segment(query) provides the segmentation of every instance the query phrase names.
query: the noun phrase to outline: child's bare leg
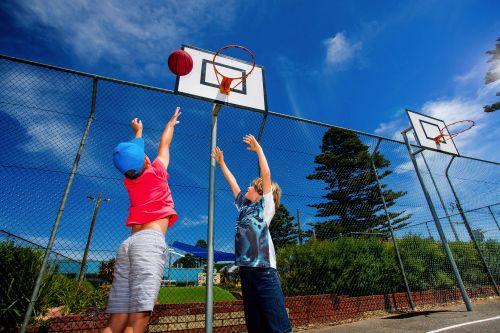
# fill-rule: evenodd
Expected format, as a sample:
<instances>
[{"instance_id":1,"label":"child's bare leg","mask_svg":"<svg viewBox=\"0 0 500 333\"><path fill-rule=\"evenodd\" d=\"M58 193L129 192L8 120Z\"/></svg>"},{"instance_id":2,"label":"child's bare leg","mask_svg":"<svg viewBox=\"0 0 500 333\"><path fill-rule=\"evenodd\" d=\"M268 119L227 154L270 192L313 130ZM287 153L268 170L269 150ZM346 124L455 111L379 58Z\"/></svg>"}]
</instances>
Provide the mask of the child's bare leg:
<instances>
[{"instance_id":1,"label":"child's bare leg","mask_svg":"<svg viewBox=\"0 0 500 333\"><path fill-rule=\"evenodd\" d=\"M106 333L108 333L123 332L127 324L128 320L128 315L130 314L124 313L125 314L119 313L115 314L111 314L111 315L106 328L101 332Z\"/></svg>"},{"instance_id":2,"label":"child's bare leg","mask_svg":"<svg viewBox=\"0 0 500 333\"><path fill-rule=\"evenodd\" d=\"M127 326L125 332L126 333L140 333L145 332L146 329L148 325L151 314L151 312L147 311L149 312L144 312L130 313L128 319Z\"/></svg>"}]
</instances>

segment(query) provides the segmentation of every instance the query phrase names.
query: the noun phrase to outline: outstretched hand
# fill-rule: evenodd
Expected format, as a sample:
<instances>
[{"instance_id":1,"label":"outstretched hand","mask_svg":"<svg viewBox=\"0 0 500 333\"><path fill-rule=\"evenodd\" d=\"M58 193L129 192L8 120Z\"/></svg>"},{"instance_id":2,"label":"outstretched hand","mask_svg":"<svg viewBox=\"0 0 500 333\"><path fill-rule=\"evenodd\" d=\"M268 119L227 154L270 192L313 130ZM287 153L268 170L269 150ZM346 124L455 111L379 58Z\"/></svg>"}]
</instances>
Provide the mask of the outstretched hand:
<instances>
[{"instance_id":1,"label":"outstretched hand","mask_svg":"<svg viewBox=\"0 0 500 333\"><path fill-rule=\"evenodd\" d=\"M211 155L213 159L217 162L217 164L221 165L224 161L224 157L223 152L219 147L216 147L215 151L212 151Z\"/></svg>"},{"instance_id":2,"label":"outstretched hand","mask_svg":"<svg viewBox=\"0 0 500 333\"><path fill-rule=\"evenodd\" d=\"M173 127L179 123L180 122L176 119L182 114L180 111L180 107L176 107L176 109L173 116L171 118L169 122L168 121L168 126Z\"/></svg>"},{"instance_id":3,"label":"outstretched hand","mask_svg":"<svg viewBox=\"0 0 500 333\"><path fill-rule=\"evenodd\" d=\"M142 121L137 118L134 118L131 122L131 126L134 132L142 131L143 127Z\"/></svg>"},{"instance_id":4,"label":"outstretched hand","mask_svg":"<svg viewBox=\"0 0 500 333\"><path fill-rule=\"evenodd\" d=\"M247 148L248 150L256 152L262 148L254 136L250 134L243 136L243 140L248 146Z\"/></svg>"}]
</instances>

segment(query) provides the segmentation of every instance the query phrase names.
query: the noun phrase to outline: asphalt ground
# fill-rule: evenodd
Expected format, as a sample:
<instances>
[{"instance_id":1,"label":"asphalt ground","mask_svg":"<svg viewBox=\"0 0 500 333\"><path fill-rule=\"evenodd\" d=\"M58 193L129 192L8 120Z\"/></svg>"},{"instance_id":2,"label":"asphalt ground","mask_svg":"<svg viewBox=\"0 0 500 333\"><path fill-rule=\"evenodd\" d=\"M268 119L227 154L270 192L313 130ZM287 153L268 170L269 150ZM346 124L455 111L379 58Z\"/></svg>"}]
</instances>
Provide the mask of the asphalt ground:
<instances>
[{"instance_id":1,"label":"asphalt ground","mask_svg":"<svg viewBox=\"0 0 500 333\"><path fill-rule=\"evenodd\" d=\"M408 312L396 314L392 314L381 317L367 319L351 323L314 329L297 330L298 332L317 333L337 332L342 333L367 332L373 333L384 332L428 332L436 333L440 332L453 333L463 333L470 332L479 333L500 332L500 297L492 298L474 301L472 313L467 311L464 304L422 309L417 308L415 312Z\"/></svg>"}]
</instances>

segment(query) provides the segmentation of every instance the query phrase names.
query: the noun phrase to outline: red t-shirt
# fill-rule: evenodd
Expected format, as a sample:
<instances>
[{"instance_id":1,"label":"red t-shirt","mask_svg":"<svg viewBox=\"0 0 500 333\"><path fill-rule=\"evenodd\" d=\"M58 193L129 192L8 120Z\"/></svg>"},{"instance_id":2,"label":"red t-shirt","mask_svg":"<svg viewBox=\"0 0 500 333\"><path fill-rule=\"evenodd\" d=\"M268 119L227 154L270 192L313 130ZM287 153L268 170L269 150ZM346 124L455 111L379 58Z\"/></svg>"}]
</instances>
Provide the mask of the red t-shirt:
<instances>
[{"instance_id":1,"label":"red t-shirt","mask_svg":"<svg viewBox=\"0 0 500 333\"><path fill-rule=\"evenodd\" d=\"M139 178L133 179L124 178L124 185L128 192L130 201L129 215L126 222L126 226L130 226L134 224L145 224L163 218L169 217L169 227L174 224L178 217L177 213L174 209L174 204L167 180L169 176L163 163L159 159L155 159L151 164L149 158L146 158L146 168Z\"/></svg>"}]
</instances>

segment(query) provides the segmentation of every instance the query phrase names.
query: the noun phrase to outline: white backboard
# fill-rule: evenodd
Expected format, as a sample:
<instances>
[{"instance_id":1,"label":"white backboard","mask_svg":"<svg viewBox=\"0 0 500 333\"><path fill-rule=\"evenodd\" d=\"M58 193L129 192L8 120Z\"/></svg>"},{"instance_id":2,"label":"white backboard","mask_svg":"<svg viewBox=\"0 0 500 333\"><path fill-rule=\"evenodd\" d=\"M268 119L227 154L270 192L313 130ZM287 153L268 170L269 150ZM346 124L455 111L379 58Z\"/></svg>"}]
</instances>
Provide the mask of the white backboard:
<instances>
[{"instance_id":1,"label":"white backboard","mask_svg":"<svg viewBox=\"0 0 500 333\"><path fill-rule=\"evenodd\" d=\"M442 120L425 115L415 112L407 110L407 113L412 126L418 144L423 147L430 148L438 150L455 155L459 154L452 138L448 137L442 138L439 143L435 142L434 138L441 134L440 130L444 130L445 135L449 135L445 122Z\"/></svg>"},{"instance_id":2,"label":"white backboard","mask_svg":"<svg viewBox=\"0 0 500 333\"><path fill-rule=\"evenodd\" d=\"M267 102L265 90L264 74L264 70L262 66L256 65L252 73L239 84L240 80L232 80L230 95L221 94L219 90L219 86L213 66L213 59L215 52L202 50L191 46L183 45L182 49L191 55L193 62L193 70L187 75L177 77L175 92L180 94L211 101L216 101L233 106L259 110L263 111L267 111ZM216 59L217 70L226 76L231 77L242 76L250 71L252 67L252 62L237 59L219 54Z\"/></svg>"}]
</instances>

